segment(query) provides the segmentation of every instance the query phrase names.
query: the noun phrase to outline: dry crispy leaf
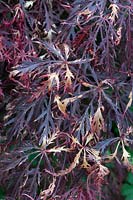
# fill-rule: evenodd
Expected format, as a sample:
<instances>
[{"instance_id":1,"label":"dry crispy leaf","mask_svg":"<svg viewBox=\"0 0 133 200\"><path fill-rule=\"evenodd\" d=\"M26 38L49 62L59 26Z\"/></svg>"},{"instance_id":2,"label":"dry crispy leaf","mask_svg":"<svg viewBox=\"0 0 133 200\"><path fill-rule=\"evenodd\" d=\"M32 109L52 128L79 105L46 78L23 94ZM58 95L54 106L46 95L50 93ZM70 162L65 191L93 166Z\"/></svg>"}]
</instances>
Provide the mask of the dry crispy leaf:
<instances>
[{"instance_id":1,"label":"dry crispy leaf","mask_svg":"<svg viewBox=\"0 0 133 200\"><path fill-rule=\"evenodd\" d=\"M106 161L106 162L110 162L111 161L115 158L116 158L119 146L120 146L120 140L117 144L116 148L114 152L114 153L111 154L107 156L104 156L104 158ZM107 159L108 160L106 160L106 159Z\"/></svg>"},{"instance_id":2,"label":"dry crispy leaf","mask_svg":"<svg viewBox=\"0 0 133 200\"><path fill-rule=\"evenodd\" d=\"M66 146L62 146L60 147L56 147L49 149L46 150L46 152L50 152L55 153L65 151L63 152L68 152L70 150L67 148L64 147Z\"/></svg>"},{"instance_id":3,"label":"dry crispy leaf","mask_svg":"<svg viewBox=\"0 0 133 200\"><path fill-rule=\"evenodd\" d=\"M94 140L94 134L93 133L89 133L86 138L86 140L85 145L87 145L93 138Z\"/></svg>"},{"instance_id":4,"label":"dry crispy leaf","mask_svg":"<svg viewBox=\"0 0 133 200\"><path fill-rule=\"evenodd\" d=\"M100 164L99 167L99 171L98 176L102 177L101 176L103 177L109 174L109 172L108 168Z\"/></svg>"},{"instance_id":5,"label":"dry crispy leaf","mask_svg":"<svg viewBox=\"0 0 133 200\"><path fill-rule=\"evenodd\" d=\"M56 95L55 98L54 102L56 102L59 109L64 115L66 118L68 115L66 112L66 108L69 102L70 103L71 103L78 99L82 98L83 96L84 95L80 95L69 98L67 98L61 101L60 99L62 98L58 95Z\"/></svg>"},{"instance_id":6,"label":"dry crispy leaf","mask_svg":"<svg viewBox=\"0 0 133 200\"><path fill-rule=\"evenodd\" d=\"M129 94L129 98L128 96L129 100L129 101L124 112L124 116L125 114L128 109L132 104L133 98L133 94L132 90Z\"/></svg>"},{"instance_id":7,"label":"dry crispy leaf","mask_svg":"<svg viewBox=\"0 0 133 200\"><path fill-rule=\"evenodd\" d=\"M122 142L122 150L123 152L121 160L122 159L123 160L123 164L130 170L133 170L133 164L132 166L130 162L129 161L129 160L131 156L129 152L128 153L126 149L125 148L123 140Z\"/></svg>"},{"instance_id":8,"label":"dry crispy leaf","mask_svg":"<svg viewBox=\"0 0 133 200\"><path fill-rule=\"evenodd\" d=\"M130 158L130 154L126 151L125 147L123 147L123 151L122 158L123 162L126 163L128 162L128 158Z\"/></svg>"},{"instance_id":9,"label":"dry crispy leaf","mask_svg":"<svg viewBox=\"0 0 133 200\"><path fill-rule=\"evenodd\" d=\"M55 97L55 100L53 100L57 103L58 109L64 114L62 115L67 116L66 109L66 105L67 107L68 102L64 101L62 102L60 101L61 97L60 98L57 94Z\"/></svg>"},{"instance_id":10,"label":"dry crispy leaf","mask_svg":"<svg viewBox=\"0 0 133 200\"><path fill-rule=\"evenodd\" d=\"M122 37L122 26L120 26L119 28L118 26L117 33L117 37L115 41L115 44L118 45L119 45Z\"/></svg>"},{"instance_id":11,"label":"dry crispy leaf","mask_svg":"<svg viewBox=\"0 0 133 200\"><path fill-rule=\"evenodd\" d=\"M65 89L70 88L71 88L72 84L72 77L74 80L74 76L70 70L67 64L66 69L67 67L65 78L66 78L65 83Z\"/></svg>"},{"instance_id":12,"label":"dry crispy leaf","mask_svg":"<svg viewBox=\"0 0 133 200\"><path fill-rule=\"evenodd\" d=\"M78 144L80 146L81 145L76 137L72 136L71 137L73 145L74 144Z\"/></svg>"},{"instance_id":13,"label":"dry crispy leaf","mask_svg":"<svg viewBox=\"0 0 133 200\"><path fill-rule=\"evenodd\" d=\"M91 122L91 130L94 134L95 133L99 134L102 129L104 132L104 118L103 118L101 110L104 110L104 107L98 107L98 108L93 117L92 116L90 120Z\"/></svg>"},{"instance_id":14,"label":"dry crispy leaf","mask_svg":"<svg viewBox=\"0 0 133 200\"><path fill-rule=\"evenodd\" d=\"M24 5L24 8L27 9L31 9L33 7L34 1L35 0L31 1L26 1Z\"/></svg>"},{"instance_id":15,"label":"dry crispy leaf","mask_svg":"<svg viewBox=\"0 0 133 200\"><path fill-rule=\"evenodd\" d=\"M52 136L48 138L44 137L43 140L42 144L41 145L41 149L43 149L47 147L49 145L53 143L54 143L54 141L57 137L57 133L55 133L51 135Z\"/></svg>"},{"instance_id":16,"label":"dry crispy leaf","mask_svg":"<svg viewBox=\"0 0 133 200\"><path fill-rule=\"evenodd\" d=\"M97 87L87 82L81 80L80 82L83 86L92 88L93 87Z\"/></svg>"},{"instance_id":17,"label":"dry crispy leaf","mask_svg":"<svg viewBox=\"0 0 133 200\"><path fill-rule=\"evenodd\" d=\"M81 166L81 168L83 168L87 169L91 166L90 165L87 161L86 156L86 151L84 150L83 163Z\"/></svg>"},{"instance_id":18,"label":"dry crispy leaf","mask_svg":"<svg viewBox=\"0 0 133 200\"><path fill-rule=\"evenodd\" d=\"M45 200L48 198L46 197L50 197L48 196L52 195L53 192L55 187L56 179L57 178L53 177L53 182L49 185L48 189L42 191L40 195L40 199Z\"/></svg>"},{"instance_id":19,"label":"dry crispy leaf","mask_svg":"<svg viewBox=\"0 0 133 200\"><path fill-rule=\"evenodd\" d=\"M57 92L59 89L59 83L60 85L59 78L59 74L55 72L53 73L52 73L41 76L41 78L48 78L48 80L42 81L41 84L49 89L47 90L50 91L51 91L54 86L58 87L57 88Z\"/></svg>"},{"instance_id":20,"label":"dry crispy leaf","mask_svg":"<svg viewBox=\"0 0 133 200\"><path fill-rule=\"evenodd\" d=\"M115 22L115 19L119 17L118 16L119 9L118 5L117 5L113 3L114 4L112 4L108 7L111 8L112 11L110 17L108 18L112 20L112 22Z\"/></svg>"},{"instance_id":21,"label":"dry crispy leaf","mask_svg":"<svg viewBox=\"0 0 133 200\"><path fill-rule=\"evenodd\" d=\"M62 170L57 173L53 173L47 170L45 171L51 174L56 177L61 176L63 176L71 172L79 163L80 156L82 152L83 149L80 149L80 150L76 155L74 159L74 160L69 167L70 168L68 168L64 170Z\"/></svg>"},{"instance_id":22,"label":"dry crispy leaf","mask_svg":"<svg viewBox=\"0 0 133 200\"><path fill-rule=\"evenodd\" d=\"M48 90L51 91L52 87L52 86L56 84L57 86L57 90L59 90L59 74L55 73L51 73L48 80Z\"/></svg>"},{"instance_id":23,"label":"dry crispy leaf","mask_svg":"<svg viewBox=\"0 0 133 200\"><path fill-rule=\"evenodd\" d=\"M64 47L66 59L70 58L69 57L69 53L70 49L68 45L66 44L63 45Z\"/></svg>"}]
</instances>

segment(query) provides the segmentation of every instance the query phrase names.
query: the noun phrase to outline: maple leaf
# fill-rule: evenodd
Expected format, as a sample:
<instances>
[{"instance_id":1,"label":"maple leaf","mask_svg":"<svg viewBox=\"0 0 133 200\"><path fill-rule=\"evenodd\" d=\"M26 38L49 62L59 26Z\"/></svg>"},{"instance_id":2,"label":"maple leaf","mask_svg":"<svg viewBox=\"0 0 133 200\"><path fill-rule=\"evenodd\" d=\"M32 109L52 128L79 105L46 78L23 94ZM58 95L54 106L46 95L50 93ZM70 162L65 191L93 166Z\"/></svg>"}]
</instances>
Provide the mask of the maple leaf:
<instances>
[{"instance_id":1,"label":"maple leaf","mask_svg":"<svg viewBox=\"0 0 133 200\"><path fill-rule=\"evenodd\" d=\"M62 103L61 99L60 101L61 97L57 95L56 94L54 102L56 102L58 107L58 108L65 117L69 116L68 115L66 112L66 108L68 103L68 101L63 101Z\"/></svg>"},{"instance_id":2,"label":"maple leaf","mask_svg":"<svg viewBox=\"0 0 133 200\"><path fill-rule=\"evenodd\" d=\"M102 129L104 132L104 118L103 118L101 110L105 110L104 109L103 105L102 107L98 107L98 108L93 117L90 117L91 126L91 130L94 134L95 133L99 134Z\"/></svg>"},{"instance_id":3,"label":"maple leaf","mask_svg":"<svg viewBox=\"0 0 133 200\"><path fill-rule=\"evenodd\" d=\"M54 142L57 138L57 133L55 133L50 136L52 137L45 138L47 137L43 137L43 140L41 145L41 149L44 149L51 144L55 143Z\"/></svg>"},{"instance_id":4,"label":"maple leaf","mask_svg":"<svg viewBox=\"0 0 133 200\"><path fill-rule=\"evenodd\" d=\"M125 148L123 140L122 141L122 149L123 153L121 158L123 161L123 163L128 169L133 171L133 165L130 164L129 159L131 156L130 154Z\"/></svg>"},{"instance_id":5,"label":"maple leaf","mask_svg":"<svg viewBox=\"0 0 133 200\"><path fill-rule=\"evenodd\" d=\"M83 163L82 162L81 168L83 168L87 169L91 166L90 165L87 161L86 156L86 152L84 148L84 150Z\"/></svg>"},{"instance_id":6,"label":"maple leaf","mask_svg":"<svg viewBox=\"0 0 133 200\"><path fill-rule=\"evenodd\" d=\"M74 80L74 75L73 75L68 66L67 64L66 69L67 67L65 78L66 78L65 85L65 91L67 89L71 89L72 83L72 77Z\"/></svg>"},{"instance_id":7,"label":"maple leaf","mask_svg":"<svg viewBox=\"0 0 133 200\"><path fill-rule=\"evenodd\" d=\"M65 59L67 60L69 57L70 49L68 45L67 44L63 44L65 52Z\"/></svg>"},{"instance_id":8,"label":"maple leaf","mask_svg":"<svg viewBox=\"0 0 133 200\"><path fill-rule=\"evenodd\" d=\"M128 109L132 104L133 98L133 92L132 90L129 94L129 98L128 96L129 100L129 102L128 102L125 110L123 115L125 115L125 114Z\"/></svg>"},{"instance_id":9,"label":"maple leaf","mask_svg":"<svg viewBox=\"0 0 133 200\"><path fill-rule=\"evenodd\" d=\"M104 156L104 159L107 159L107 162L109 162L113 160L113 159L117 157L118 149L120 145L120 140L117 144L116 148L114 152L115 153L109 154L111 155Z\"/></svg>"},{"instance_id":10,"label":"maple leaf","mask_svg":"<svg viewBox=\"0 0 133 200\"><path fill-rule=\"evenodd\" d=\"M59 152L59 153L63 151L66 152L70 151L69 150L68 148L65 148L65 146L60 146L62 147L56 147L49 149L46 150L46 152L49 152L52 153L50 152L55 153Z\"/></svg>"},{"instance_id":11,"label":"maple leaf","mask_svg":"<svg viewBox=\"0 0 133 200\"><path fill-rule=\"evenodd\" d=\"M118 18L118 11L120 10L118 6L117 5L113 3L114 4L111 4L109 8L113 9L112 10L111 14L109 18L109 20L110 18L113 23L114 23L116 18Z\"/></svg>"},{"instance_id":12,"label":"maple leaf","mask_svg":"<svg viewBox=\"0 0 133 200\"><path fill-rule=\"evenodd\" d=\"M55 73L51 73L50 75L49 73L48 86L48 90L51 91L53 85L56 83L57 87L57 92L59 89L59 74Z\"/></svg>"},{"instance_id":13,"label":"maple leaf","mask_svg":"<svg viewBox=\"0 0 133 200\"><path fill-rule=\"evenodd\" d=\"M43 190L40 194L40 199L44 200L48 199L46 198L49 197L53 192L56 185L55 186L56 180L56 179L54 176L53 179L52 184L51 182L48 188L49 189Z\"/></svg>"},{"instance_id":14,"label":"maple leaf","mask_svg":"<svg viewBox=\"0 0 133 200\"><path fill-rule=\"evenodd\" d=\"M58 171L60 172L54 173L53 173L48 170L44 170L47 172L56 177L61 176L63 176L71 172L79 163L80 156L82 152L83 149L80 149L80 150L76 155L74 159L74 160L69 167L69 168L62 170Z\"/></svg>"}]
</instances>

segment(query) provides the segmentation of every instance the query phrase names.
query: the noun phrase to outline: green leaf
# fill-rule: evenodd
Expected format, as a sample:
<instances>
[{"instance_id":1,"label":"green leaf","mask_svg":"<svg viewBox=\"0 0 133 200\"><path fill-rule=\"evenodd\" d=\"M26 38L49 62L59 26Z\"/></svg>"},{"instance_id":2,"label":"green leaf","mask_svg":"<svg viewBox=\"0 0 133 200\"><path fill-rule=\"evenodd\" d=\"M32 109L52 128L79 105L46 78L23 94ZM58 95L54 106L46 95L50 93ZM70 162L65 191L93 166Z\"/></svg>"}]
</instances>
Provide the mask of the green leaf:
<instances>
[{"instance_id":1,"label":"green leaf","mask_svg":"<svg viewBox=\"0 0 133 200\"><path fill-rule=\"evenodd\" d=\"M111 88L106 89L106 93L110 95L112 95L113 91L114 90L110 87Z\"/></svg>"},{"instance_id":2,"label":"green leaf","mask_svg":"<svg viewBox=\"0 0 133 200\"><path fill-rule=\"evenodd\" d=\"M133 186L133 173L129 172L127 178L127 182L131 184L132 184L132 188Z\"/></svg>"},{"instance_id":3,"label":"green leaf","mask_svg":"<svg viewBox=\"0 0 133 200\"><path fill-rule=\"evenodd\" d=\"M119 135L119 131L116 123L113 121L112 124L112 131L115 135L117 138Z\"/></svg>"},{"instance_id":4,"label":"green leaf","mask_svg":"<svg viewBox=\"0 0 133 200\"><path fill-rule=\"evenodd\" d=\"M126 150L130 153L132 160L133 158L133 151L130 147L126 146Z\"/></svg>"},{"instance_id":5,"label":"green leaf","mask_svg":"<svg viewBox=\"0 0 133 200\"><path fill-rule=\"evenodd\" d=\"M133 106L130 106L129 109L132 113L133 111Z\"/></svg>"},{"instance_id":6,"label":"green leaf","mask_svg":"<svg viewBox=\"0 0 133 200\"><path fill-rule=\"evenodd\" d=\"M39 153L35 151L35 153L33 149L33 152L34 153L30 152L33 153L29 155L28 157L28 161L31 162L31 166L34 168L36 168L40 159L40 157ZM44 165L44 160L41 160L40 165L40 167L43 167Z\"/></svg>"},{"instance_id":7,"label":"green leaf","mask_svg":"<svg viewBox=\"0 0 133 200\"><path fill-rule=\"evenodd\" d=\"M36 153L34 153L30 155L29 154L28 161L33 163L32 164L31 166L33 167L37 167L38 162L38 158L37 157L34 161L34 158L39 154L35 152Z\"/></svg>"},{"instance_id":8,"label":"green leaf","mask_svg":"<svg viewBox=\"0 0 133 200\"><path fill-rule=\"evenodd\" d=\"M88 177L83 175L81 178L82 183L86 183L87 179L87 178Z\"/></svg>"},{"instance_id":9,"label":"green leaf","mask_svg":"<svg viewBox=\"0 0 133 200\"><path fill-rule=\"evenodd\" d=\"M5 200L5 192L3 188L4 187L0 187L0 200Z\"/></svg>"},{"instance_id":10,"label":"green leaf","mask_svg":"<svg viewBox=\"0 0 133 200\"><path fill-rule=\"evenodd\" d=\"M114 168L114 163L112 162L108 163L107 163L104 165L110 169Z\"/></svg>"},{"instance_id":11,"label":"green leaf","mask_svg":"<svg viewBox=\"0 0 133 200\"><path fill-rule=\"evenodd\" d=\"M133 193L131 194L130 194L124 199L127 200L133 200Z\"/></svg>"},{"instance_id":12,"label":"green leaf","mask_svg":"<svg viewBox=\"0 0 133 200\"><path fill-rule=\"evenodd\" d=\"M124 184L123 185L121 189L121 192L123 196L127 196L133 194L133 186L126 183Z\"/></svg>"}]
</instances>

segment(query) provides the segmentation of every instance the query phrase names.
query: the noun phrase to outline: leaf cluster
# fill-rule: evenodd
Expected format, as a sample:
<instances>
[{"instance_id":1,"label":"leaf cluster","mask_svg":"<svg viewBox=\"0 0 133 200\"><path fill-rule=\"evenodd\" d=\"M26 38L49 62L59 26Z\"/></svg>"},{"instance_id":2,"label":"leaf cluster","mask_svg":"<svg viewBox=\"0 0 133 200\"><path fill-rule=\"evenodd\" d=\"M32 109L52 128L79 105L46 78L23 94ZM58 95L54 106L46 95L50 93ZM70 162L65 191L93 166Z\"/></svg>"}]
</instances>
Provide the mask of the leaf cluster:
<instances>
[{"instance_id":1,"label":"leaf cluster","mask_svg":"<svg viewBox=\"0 0 133 200\"><path fill-rule=\"evenodd\" d=\"M109 170L105 164L114 161L123 168L133 171L133 166L131 162L131 156L127 148L131 148L133 143L133 111L132 113L133 103L133 28L132 30L133 5L131 0L71 0L67 1L59 0L33 0L29 1L23 0L15 1L9 0L8 2L0 1L0 61L4 71L7 73L6 77L1 76L0 95L1 104L5 106L4 116L2 120L2 127L1 138L5 139L0 141L1 148L0 179L1 184L6 186L7 199L66 200L94 200L99 198L104 199L105 195L102 188L105 183L105 177L109 175ZM6 89L9 82L13 85L11 89Z\"/></svg>"}]
</instances>

